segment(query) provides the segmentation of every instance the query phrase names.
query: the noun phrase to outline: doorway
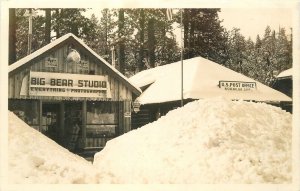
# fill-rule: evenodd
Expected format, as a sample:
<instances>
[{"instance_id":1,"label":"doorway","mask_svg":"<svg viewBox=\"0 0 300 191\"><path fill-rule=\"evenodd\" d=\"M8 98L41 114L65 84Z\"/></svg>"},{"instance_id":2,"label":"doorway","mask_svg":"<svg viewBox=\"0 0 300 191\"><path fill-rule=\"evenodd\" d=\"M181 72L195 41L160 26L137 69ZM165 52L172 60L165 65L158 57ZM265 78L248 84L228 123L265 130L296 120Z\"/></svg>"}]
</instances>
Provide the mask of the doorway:
<instances>
[{"instance_id":1,"label":"doorway","mask_svg":"<svg viewBox=\"0 0 300 191\"><path fill-rule=\"evenodd\" d=\"M80 149L81 145L80 144L82 138L81 133L82 135L82 119L83 115L82 110L82 102L74 101L68 101L64 102L64 110L65 108L64 116L64 120L65 144L64 144L67 149L71 151L75 151Z\"/></svg>"},{"instance_id":2,"label":"doorway","mask_svg":"<svg viewBox=\"0 0 300 191\"><path fill-rule=\"evenodd\" d=\"M43 103L42 106L42 133L43 133L48 137L58 143L59 141L59 124L60 108L58 103Z\"/></svg>"}]
</instances>

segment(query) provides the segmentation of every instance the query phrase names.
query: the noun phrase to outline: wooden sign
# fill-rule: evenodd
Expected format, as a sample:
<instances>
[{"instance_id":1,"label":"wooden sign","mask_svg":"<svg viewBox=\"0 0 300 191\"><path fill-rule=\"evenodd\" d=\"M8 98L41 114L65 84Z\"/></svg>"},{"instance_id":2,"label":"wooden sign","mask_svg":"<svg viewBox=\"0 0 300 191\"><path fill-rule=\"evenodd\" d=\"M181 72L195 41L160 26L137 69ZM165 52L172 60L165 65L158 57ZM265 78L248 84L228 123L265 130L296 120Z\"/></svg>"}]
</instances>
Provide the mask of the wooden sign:
<instances>
[{"instance_id":1,"label":"wooden sign","mask_svg":"<svg viewBox=\"0 0 300 191\"><path fill-rule=\"evenodd\" d=\"M140 105L141 105L139 101L137 100L136 99L133 103L133 109L135 113L139 112L140 110Z\"/></svg>"},{"instance_id":2,"label":"wooden sign","mask_svg":"<svg viewBox=\"0 0 300 191\"><path fill-rule=\"evenodd\" d=\"M73 97L84 97L107 98L111 98L110 93L107 93L109 89L108 81L107 76L93 75L71 74L56 73L42 72L36 72L30 71L29 84L29 95L36 96L50 96Z\"/></svg>"},{"instance_id":3,"label":"wooden sign","mask_svg":"<svg viewBox=\"0 0 300 191\"><path fill-rule=\"evenodd\" d=\"M54 68L58 67L58 62L57 58L49 57L48 56L45 60L45 67L50 68Z\"/></svg>"},{"instance_id":4,"label":"wooden sign","mask_svg":"<svg viewBox=\"0 0 300 191\"><path fill-rule=\"evenodd\" d=\"M250 91L255 90L257 89L256 82L250 82L234 81L219 81L219 88L224 89L222 90L237 91Z\"/></svg>"},{"instance_id":5,"label":"wooden sign","mask_svg":"<svg viewBox=\"0 0 300 191\"><path fill-rule=\"evenodd\" d=\"M129 112L125 112L124 115L125 118L127 118L131 117L131 113Z\"/></svg>"},{"instance_id":6,"label":"wooden sign","mask_svg":"<svg viewBox=\"0 0 300 191\"><path fill-rule=\"evenodd\" d=\"M77 67L81 70L84 71L88 71L89 69L89 62L84 60L81 60L81 61L77 63Z\"/></svg>"}]
</instances>

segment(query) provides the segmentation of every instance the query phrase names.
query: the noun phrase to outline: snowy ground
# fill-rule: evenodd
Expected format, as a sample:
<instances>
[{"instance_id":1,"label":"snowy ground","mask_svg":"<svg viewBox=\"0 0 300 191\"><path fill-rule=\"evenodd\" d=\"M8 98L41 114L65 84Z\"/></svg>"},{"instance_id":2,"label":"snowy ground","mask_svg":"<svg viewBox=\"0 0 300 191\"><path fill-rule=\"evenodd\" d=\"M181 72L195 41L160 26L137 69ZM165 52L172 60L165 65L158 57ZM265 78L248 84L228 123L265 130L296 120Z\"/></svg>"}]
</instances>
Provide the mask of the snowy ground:
<instances>
[{"instance_id":1,"label":"snowy ground","mask_svg":"<svg viewBox=\"0 0 300 191\"><path fill-rule=\"evenodd\" d=\"M8 154L8 177L10 183L73 183L79 184L86 183L98 183L98 176L91 163L80 157L70 152L34 129L30 127L10 111L9 115L8 148L9 153Z\"/></svg>"},{"instance_id":2,"label":"snowy ground","mask_svg":"<svg viewBox=\"0 0 300 191\"><path fill-rule=\"evenodd\" d=\"M292 177L291 141L292 137L292 115L276 107L261 103L255 103L239 101L233 102L220 98L192 102L183 107L172 111L157 121L138 129L134 130L108 142L106 148L95 155L94 165L88 162L82 158L71 153L32 128L29 127L12 113L9 113L9 135L8 176L11 183L219 183L291 183Z\"/></svg>"},{"instance_id":3,"label":"snowy ground","mask_svg":"<svg viewBox=\"0 0 300 191\"><path fill-rule=\"evenodd\" d=\"M103 150L95 155L94 165L98 167L102 174L111 174L102 181L117 183L232 183L291 183L292 179L291 159L292 115L278 108L262 103L252 103L239 101L235 102L222 99L212 99L210 100L202 100L191 103L182 108L170 112L165 116L156 121L141 128L130 132L109 142Z\"/></svg>"}]
</instances>

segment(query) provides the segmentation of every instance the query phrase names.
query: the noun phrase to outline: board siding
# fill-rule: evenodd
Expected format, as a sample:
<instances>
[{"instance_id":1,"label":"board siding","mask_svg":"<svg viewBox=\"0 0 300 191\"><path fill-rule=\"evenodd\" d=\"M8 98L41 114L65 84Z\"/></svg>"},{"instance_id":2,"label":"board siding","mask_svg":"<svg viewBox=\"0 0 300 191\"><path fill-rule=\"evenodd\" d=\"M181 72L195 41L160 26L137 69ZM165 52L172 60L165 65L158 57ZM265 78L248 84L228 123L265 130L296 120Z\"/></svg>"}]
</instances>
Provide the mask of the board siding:
<instances>
[{"instance_id":1,"label":"board siding","mask_svg":"<svg viewBox=\"0 0 300 191\"><path fill-rule=\"evenodd\" d=\"M39 72L44 72L67 73L73 73L82 74L79 70L75 71L75 66L71 67L64 63L67 56L68 50L68 43L63 46L59 47L53 51L43 56L36 61L31 66L9 76L9 98L20 98L20 92L23 78L25 75L29 75L29 70ZM128 89L125 84L118 80L116 77L117 74L113 75L112 72L108 72L105 68L100 65L104 63L97 64L94 59L87 57L86 50L82 50L80 47L76 48L84 60L88 60L89 64L89 69L94 70L96 75L103 75L107 74L110 85L112 97L111 100L115 101L131 99L131 96L129 96ZM47 68L45 65L45 58L50 56L55 56L58 60L58 66L55 68ZM22 98L27 99L41 99L58 100L62 100L67 98L45 96L41 97L36 97L22 96ZM71 100L83 100L86 98L71 98ZM89 73L84 73L85 74Z\"/></svg>"}]
</instances>

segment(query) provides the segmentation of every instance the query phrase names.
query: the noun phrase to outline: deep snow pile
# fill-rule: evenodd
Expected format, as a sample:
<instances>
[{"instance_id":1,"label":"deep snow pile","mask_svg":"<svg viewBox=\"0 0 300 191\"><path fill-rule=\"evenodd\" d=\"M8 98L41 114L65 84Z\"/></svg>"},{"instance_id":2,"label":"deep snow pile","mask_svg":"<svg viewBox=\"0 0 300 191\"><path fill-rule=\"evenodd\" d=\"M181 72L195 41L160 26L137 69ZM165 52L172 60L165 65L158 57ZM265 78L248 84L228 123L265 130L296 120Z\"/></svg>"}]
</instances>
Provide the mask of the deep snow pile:
<instances>
[{"instance_id":1,"label":"deep snow pile","mask_svg":"<svg viewBox=\"0 0 300 191\"><path fill-rule=\"evenodd\" d=\"M201 100L190 103L183 107L172 111L157 121L112 140L108 142L105 149L95 155L94 163L103 177L105 182L112 183L291 183L292 177L291 141L292 137L292 115L276 107L262 103L258 103L239 101L231 101L220 98Z\"/></svg>"},{"instance_id":2,"label":"deep snow pile","mask_svg":"<svg viewBox=\"0 0 300 191\"><path fill-rule=\"evenodd\" d=\"M42 134L30 127L15 115L11 112L9 112L8 149L8 177L10 183L88 183L97 183L99 178L91 163L80 157L73 154Z\"/></svg>"}]
</instances>

